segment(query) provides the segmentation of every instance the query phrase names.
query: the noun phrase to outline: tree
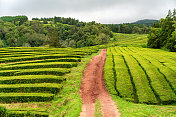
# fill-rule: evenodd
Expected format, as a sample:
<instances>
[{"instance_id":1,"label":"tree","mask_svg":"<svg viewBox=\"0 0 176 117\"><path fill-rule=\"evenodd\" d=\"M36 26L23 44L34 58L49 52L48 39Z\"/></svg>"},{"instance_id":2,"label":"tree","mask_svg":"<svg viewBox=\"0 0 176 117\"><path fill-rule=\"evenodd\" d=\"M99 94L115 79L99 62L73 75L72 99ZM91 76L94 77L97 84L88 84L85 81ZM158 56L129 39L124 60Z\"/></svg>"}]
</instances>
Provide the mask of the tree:
<instances>
[{"instance_id":1,"label":"tree","mask_svg":"<svg viewBox=\"0 0 176 117\"><path fill-rule=\"evenodd\" d=\"M166 46L167 50L168 48L169 50L174 52L175 50L176 52L176 21L174 22L175 24L173 26L175 27L175 31L172 33L172 37L168 39Z\"/></svg>"},{"instance_id":2,"label":"tree","mask_svg":"<svg viewBox=\"0 0 176 117\"><path fill-rule=\"evenodd\" d=\"M38 33L31 34L27 33L23 36L27 39L27 43L29 43L31 47L38 47L44 45L47 39L47 37L43 34L36 34Z\"/></svg>"},{"instance_id":3,"label":"tree","mask_svg":"<svg viewBox=\"0 0 176 117\"><path fill-rule=\"evenodd\" d=\"M0 39L0 48L3 48L5 46L4 42Z\"/></svg>"},{"instance_id":4,"label":"tree","mask_svg":"<svg viewBox=\"0 0 176 117\"><path fill-rule=\"evenodd\" d=\"M56 28L52 28L54 29L50 30L48 34L49 44L50 47L61 47L60 40L59 36L58 36Z\"/></svg>"},{"instance_id":5,"label":"tree","mask_svg":"<svg viewBox=\"0 0 176 117\"><path fill-rule=\"evenodd\" d=\"M160 48L165 47L171 51L176 51L176 24L174 24L176 12L174 8L173 15L169 9L168 15L164 18L160 20L160 24L158 25L155 24L151 30L149 35L148 38L149 38L148 42L148 46L155 48ZM155 28L155 27L159 27L160 28Z\"/></svg>"},{"instance_id":6,"label":"tree","mask_svg":"<svg viewBox=\"0 0 176 117\"><path fill-rule=\"evenodd\" d=\"M150 47L155 48L160 48L160 33L161 29L159 28L151 28L151 29L150 33L148 37L148 41L147 45Z\"/></svg>"}]
</instances>

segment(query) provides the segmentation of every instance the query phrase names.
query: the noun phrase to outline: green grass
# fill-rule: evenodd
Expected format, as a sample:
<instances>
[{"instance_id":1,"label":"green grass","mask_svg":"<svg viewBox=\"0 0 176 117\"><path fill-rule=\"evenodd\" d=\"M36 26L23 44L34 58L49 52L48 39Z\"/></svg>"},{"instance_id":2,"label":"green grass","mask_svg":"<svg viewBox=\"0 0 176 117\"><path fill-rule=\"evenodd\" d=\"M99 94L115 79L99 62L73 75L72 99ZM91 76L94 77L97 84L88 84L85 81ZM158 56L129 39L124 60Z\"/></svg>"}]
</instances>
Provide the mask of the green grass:
<instances>
[{"instance_id":1,"label":"green grass","mask_svg":"<svg viewBox=\"0 0 176 117\"><path fill-rule=\"evenodd\" d=\"M174 105L155 105L139 104L135 104L131 102L129 102L115 95L111 95L111 96L115 102L119 109L122 117L176 117L176 106Z\"/></svg>"},{"instance_id":2,"label":"green grass","mask_svg":"<svg viewBox=\"0 0 176 117\"><path fill-rule=\"evenodd\" d=\"M101 104L99 100L96 100L95 104L95 108L94 117L102 117L103 116L101 108Z\"/></svg>"}]
</instances>

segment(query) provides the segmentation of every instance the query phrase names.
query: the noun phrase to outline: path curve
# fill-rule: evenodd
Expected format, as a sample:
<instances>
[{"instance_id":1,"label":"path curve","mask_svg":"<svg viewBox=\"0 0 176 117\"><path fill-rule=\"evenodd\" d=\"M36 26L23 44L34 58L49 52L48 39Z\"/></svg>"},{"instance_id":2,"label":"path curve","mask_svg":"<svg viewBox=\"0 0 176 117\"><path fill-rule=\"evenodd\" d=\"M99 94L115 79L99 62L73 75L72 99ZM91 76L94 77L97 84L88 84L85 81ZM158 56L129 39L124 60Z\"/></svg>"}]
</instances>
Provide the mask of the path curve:
<instances>
[{"instance_id":1,"label":"path curve","mask_svg":"<svg viewBox=\"0 0 176 117\"><path fill-rule=\"evenodd\" d=\"M82 112L80 113L80 117L94 117L95 107L95 103L96 99L100 100L102 107L102 109L103 117L120 117L120 114L115 104L110 95L106 89L103 74L103 69L106 58L106 49L102 49L99 55L93 57L87 65L84 71L80 88L80 95L82 99L83 104L82 108Z\"/></svg>"}]
</instances>

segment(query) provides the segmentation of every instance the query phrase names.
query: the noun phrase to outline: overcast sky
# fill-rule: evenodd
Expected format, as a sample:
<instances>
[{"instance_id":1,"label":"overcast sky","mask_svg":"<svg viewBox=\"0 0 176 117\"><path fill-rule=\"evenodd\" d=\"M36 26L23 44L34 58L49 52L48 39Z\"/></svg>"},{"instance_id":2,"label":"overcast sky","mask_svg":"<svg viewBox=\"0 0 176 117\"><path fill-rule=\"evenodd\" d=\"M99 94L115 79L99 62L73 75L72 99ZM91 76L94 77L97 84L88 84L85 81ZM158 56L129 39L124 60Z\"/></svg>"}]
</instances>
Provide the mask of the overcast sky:
<instances>
[{"instance_id":1,"label":"overcast sky","mask_svg":"<svg viewBox=\"0 0 176 117\"><path fill-rule=\"evenodd\" d=\"M56 16L65 17L70 17L78 19L81 21L89 22L90 21L95 21L101 23L122 23L133 22L140 19L159 19L165 17L167 14L169 9L173 10L176 5L176 0L0 0L0 16L23 15L27 15L30 19L33 17L52 17Z\"/></svg>"}]
</instances>

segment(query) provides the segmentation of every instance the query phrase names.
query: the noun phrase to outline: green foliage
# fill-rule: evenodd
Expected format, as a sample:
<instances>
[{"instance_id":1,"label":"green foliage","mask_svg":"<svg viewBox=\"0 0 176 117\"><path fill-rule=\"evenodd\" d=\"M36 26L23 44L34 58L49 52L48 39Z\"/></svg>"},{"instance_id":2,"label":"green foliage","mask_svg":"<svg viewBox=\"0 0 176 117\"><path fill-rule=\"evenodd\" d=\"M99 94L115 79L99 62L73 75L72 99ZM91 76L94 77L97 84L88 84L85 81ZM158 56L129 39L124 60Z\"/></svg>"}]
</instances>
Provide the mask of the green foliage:
<instances>
[{"instance_id":1,"label":"green foliage","mask_svg":"<svg viewBox=\"0 0 176 117\"><path fill-rule=\"evenodd\" d=\"M3 41L0 39L0 48L4 47L5 46Z\"/></svg>"},{"instance_id":2,"label":"green foliage","mask_svg":"<svg viewBox=\"0 0 176 117\"><path fill-rule=\"evenodd\" d=\"M61 76L47 75L21 75L19 76L12 76L4 77L0 77L0 84L28 84L43 83L63 83L61 82L65 80L65 78Z\"/></svg>"},{"instance_id":3,"label":"green foliage","mask_svg":"<svg viewBox=\"0 0 176 117\"><path fill-rule=\"evenodd\" d=\"M108 91L112 94L118 95L126 100L140 103L155 104L168 104L175 103L176 101L176 89L175 91L176 86L175 73L173 70L176 70L176 67L172 67L168 64L164 65L165 62L159 62L161 61L167 60L167 62L168 63L172 63L172 66L176 66L174 61L169 60L171 55L173 57L172 58L176 60L175 58L175 54L164 52L162 52L158 53L164 56L159 57L159 61L157 58L158 58L158 54L152 50L150 49L144 49L133 47L110 47L108 52L107 63L106 61L104 71L105 80L107 87ZM113 60L114 58L114 63L113 68L109 69L112 64L108 66L109 60ZM113 73L111 69L114 69L114 74L109 75L110 73L109 72ZM112 55L112 57L110 56L109 51ZM164 57L167 57L167 59L164 59ZM116 85L113 85L115 81Z\"/></svg>"},{"instance_id":4,"label":"green foliage","mask_svg":"<svg viewBox=\"0 0 176 117\"><path fill-rule=\"evenodd\" d=\"M9 93L13 93L11 92L18 93L51 93L55 94L59 92L61 90L62 86L60 84L54 83L35 83L35 85L33 84L4 84L0 85L1 86L0 89L0 93L4 93L2 92Z\"/></svg>"},{"instance_id":5,"label":"green foliage","mask_svg":"<svg viewBox=\"0 0 176 117\"><path fill-rule=\"evenodd\" d=\"M37 47L42 46L45 42L46 44L47 39L45 35L43 34L38 34L36 33L32 34L26 33L24 36L25 39L26 37L27 43L29 43L31 47Z\"/></svg>"},{"instance_id":6,"label":"green foliage","mask_svg":"<svg viewBox=\"0 0 176 117\"><path fill-rule=\"evenodd\" d=\"M55 94L43 93L0 93L0 101L1 103L5 103L20 102L38 102L51 101L53 99L54 95Z\"/></svg>"},{"instance_id":7,"label":"green foliage","mask_svg":"<svg viewBox=\"0 0 176 117\"><path fill-rule=\"evenodd\" d=\"M151 23L150 25L146 24L139 24L135 23L137 24L133 23L127 23L123 24L109 24L107 25L110 29L112 31L115 33L119 33L132 34L148 34L150 30L150 27Z\"/></svg>"},{"instance_id":8,"label":"green foliage","mask_svg":"<svg viewBox=\"0 0 176 117\"><path fill-rule=\"evenodd\" d=\"M111 42L109 43L115 44L116 47L117 45L120 46L131 46L129 45L133 46L137 46L146 45L147 43L147 35L145 34L126 34L118 33L114 33L114 40Z\"/></svg>"},{"instance_id":9,"label":"green foliage","mask_svg":"<svg viewBox=\"0 0 176 117\"><path fill-rule=\"evenodd\" d=\"M73 47L78 48L88 46L100 45L103 44L108 43L109 39L109 38L113 36L112 33L108 27L102 24L97 23L93 22L86 23L70 18L63 18L59 17L49 18L40 18L42 19L35 18L34 17L32 21L29 21L25 20L25 21L21 23L21 20L15 22L14 19L16 17L8 17L8 16L4 19L8 19L8 20L0 21L0 39L3 40L4 44L10 47L22 47L20 46L29 47L49 46L52 47ZM10 20L13 20L9 22L8 21Z\"/></svg>"},{"instance_id":10,"label":"green foliage","mask_svg":"<svg viewBox=\"0 0 176 117\"><path fill-rule=\"evenodd\" d=\"M18 116L36 116L47 117L50 113L42 111L34 110L28 110L28 104L36 105L45 104L47 105L37 106L40 108L44 108L49 109L52 105L56 104L58 109L60 110L54 109L58 111L63 112L65 111L60 109L61 107L58 105L63 105L63 107L68 114L74 116L78 116L81 110L81 101L80 97L78 93L79 87L77 87L77 82L81 83L82 72L80 70L77 70L78 64L82 66L81 60L84 56L90 55L93 53L97 52L98 49L93 50L88 48L79 49L67 48L62 48L30 47L27 48L23 47L13 47L9 48L0 48L1 61L0 70L1 68L0 79L0 99L1 105L9 103L13 104L20 103L21 106L27 104L26 106L22 106L26 109L18 109L14 110L14 108L18 108L16 106L12 109L8 110L7 116L13 117ZM68 78L70 72L72 67L75 69L71 76ZM74 97L69 99L68 100L69 96ZM65 101L59 102L60 99ZM83 72L84 68L82 67L81 69ZM78 72L79 71L79 75L77 77ZM74 111L69 109L73 109L74 107ZM56 113L58 117L58 113Z\"/></svg>"},{"instance_id":11,"label":"green foliage","mask_svg":"<svg viewBox=\"0 0 176 117\"><path fill-rule=\"evenodd\" d=\"M5 117L6 115L6 111L7 111L5 107L1 107L0 105L0 117Z\"/></svg>"},{"instance_id":12,"label":"green foliage","mask_svg":"<svg viewBox=\"0 0 176 117\"><path fill-rule=\"evenodd\" d=\"M103 115L102 116L101 106L101 102L98 100L96 100L95 104L95 108L94 117L102 117Z\"/></svg>"},{"instance_id":13,"label":"green foliage","mask_svg":"<svg viewBox=\"0 0 176 117\"><path fill-rule=\"evenodd\" d=\"M133 23L134 24L139 24L143 25L144 24L148 26L150 26L155 23L158 23L160 21L156 20L149 19L145 19L143 20L139 20Z\"/></svg>"},{"instance_id":14,"label":"green foliage","mask_svg":"<svg viewBox=\"0 0 176 117\"><path fill-rule=\"evenodd\" d=\"M148 41L147 45L150 47L155 48L159 48L160 46L159 40L160 42L159 37L160 35L159 34L161 30L160 28L151 28L151 29L150 33L148 37Z\"/></svg>"},{"instance_id":15,"label":"green foliage","mask_svg":"<svg viewBox=\"0 0 176 117\"><path fill-rule=\"evenodd\" d=\"M0 17L1 20L8 22L13 22L14 24L21 25L28 20L28 17L26 16L2 16L4 17Z\"/></svg>"},{"instance_id":16,"label":"green foliage","mask_svg":"<svg viewBox=\"0 0 176 117\"><path fill-rule=\"evenodd\" d=\"M78 66L77 65L77 63L73 62L48 62L50 63L44 62L46 63L37 63L31 64L33 63L28 64L24 64L16 65L5 66L1 68L0 69L3 70L11 70L16 69L14 70L21 69L29 69L44 68L70 68Z\"/></svg>"},{"instance_id":17,"label":"green foliage","mask_svg":"<svg viewBox=\"0 0 176 117\"><path fill-rule=\"evenodd\" d=\"M176 46L175 35L175 23L174 25L175 17L175 9L173 13L172 14L170 10L169 10L168 14L165 19L162 19L160 20L160 24L157 24L153 25L154 29L153 27L151 31L150 30L150 34L148 38L148 46L154 48L164 48L162 47L166 48L171 51L176 51L175 44Z\"/></svg>"},{"instance_id":18,"label":"green foliage","mask_svg":"<svg viewBox=\"0 0 176 117\"><path fill-rule=\"evenodd\" d=\"M60 41L59 37L60 38L57 33L56 30L57 29L54 29L50 31L48 35L49 41L50 48L51 47L61 47L60 43L59 39Z\"/></svg>"}]
</instances>

